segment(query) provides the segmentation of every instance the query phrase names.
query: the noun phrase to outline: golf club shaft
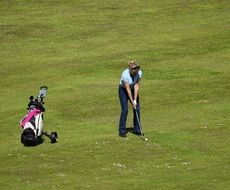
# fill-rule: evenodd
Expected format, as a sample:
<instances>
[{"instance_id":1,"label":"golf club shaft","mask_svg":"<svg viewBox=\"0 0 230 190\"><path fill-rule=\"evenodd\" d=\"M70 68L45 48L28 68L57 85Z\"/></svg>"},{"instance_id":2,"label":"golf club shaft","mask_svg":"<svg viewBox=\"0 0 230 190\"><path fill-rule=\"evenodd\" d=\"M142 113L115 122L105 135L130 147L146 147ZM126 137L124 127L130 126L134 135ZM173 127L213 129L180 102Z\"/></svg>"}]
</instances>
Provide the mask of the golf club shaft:
<instances>
[{"instance_id":1,"label":"golf club shaft","mask_svg":"<svg viewBox=\"0 0 230 190\"><path fill-rule=\"evenodd\" d=\"M139 117L136 109L134 109L136 116L137 121L140 129L141 135L143 138L143 134L142 127L141 126Z\"/></svg>"}]
</instances>

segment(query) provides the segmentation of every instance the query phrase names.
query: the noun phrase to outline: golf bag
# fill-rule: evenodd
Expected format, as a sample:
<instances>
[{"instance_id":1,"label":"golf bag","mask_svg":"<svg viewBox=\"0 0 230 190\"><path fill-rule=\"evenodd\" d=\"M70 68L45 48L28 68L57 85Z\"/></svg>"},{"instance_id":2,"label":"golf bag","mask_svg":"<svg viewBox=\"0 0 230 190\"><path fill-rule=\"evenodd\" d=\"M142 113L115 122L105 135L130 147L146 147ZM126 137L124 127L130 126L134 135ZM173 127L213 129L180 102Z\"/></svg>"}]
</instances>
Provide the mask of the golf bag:
<instances>
[{"instance_id":1,"label":"golf bag","mask_svg":"<svg viewBox=\"0 0 230 190\"><path fill-rule=\"evenodd\" d=\"M50 135L46 132L43 132L44 120L44 116L43 114L45 111L43 99L45 98L47 91L48 88L45 86L40 87L38 98L34 99L33 95L29 97L30 100L28 104L28 112L26 116L21 119L20 124L20 125L22 129L21 139L21 143L25 145L26 146L35 146L43 142L42 134L43 135L47 136L51 139L51 143L57 142L58 138L57 133L53 131Z\"/></svg>"}]
</instances>

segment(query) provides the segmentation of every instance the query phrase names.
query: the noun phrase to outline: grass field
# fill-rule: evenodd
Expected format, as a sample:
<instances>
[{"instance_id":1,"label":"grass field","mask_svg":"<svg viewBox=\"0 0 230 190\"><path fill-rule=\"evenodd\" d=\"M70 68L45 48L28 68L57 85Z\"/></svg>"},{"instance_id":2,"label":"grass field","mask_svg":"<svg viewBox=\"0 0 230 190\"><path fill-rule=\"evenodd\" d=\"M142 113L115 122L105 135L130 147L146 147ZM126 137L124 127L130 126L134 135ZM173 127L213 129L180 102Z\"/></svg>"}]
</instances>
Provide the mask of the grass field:
<instances>
[{"instance_id":1,"label":"grass field","mask_svg":"<svg viewBox=\"0 0 230 190\"><path fill-rule=\"evenodd\" d=\"M96 0L1 0L0 5L0 73L1 102L0 150L0 188L6 190L29 190L54 189L131 190L229 190L230 186L230 65L230 5L228 0ZM117 92L121 71L127 67L127 60L137 59L140 63L143 74L140 92L142 126L148 141L145 142L129 132L126 139L119 137L117 132L120 109ZM25 115L29 95L36 95L41 85L47 85L49 89L46 99L45 130L59 132L59 142L51 145L49 139L45 139L44 143L35 147L24 147L20 142L21 129L18 127L20 119ZM132 112L128 115L127 127L132 127Z\"/></svg>"}]
</instances>

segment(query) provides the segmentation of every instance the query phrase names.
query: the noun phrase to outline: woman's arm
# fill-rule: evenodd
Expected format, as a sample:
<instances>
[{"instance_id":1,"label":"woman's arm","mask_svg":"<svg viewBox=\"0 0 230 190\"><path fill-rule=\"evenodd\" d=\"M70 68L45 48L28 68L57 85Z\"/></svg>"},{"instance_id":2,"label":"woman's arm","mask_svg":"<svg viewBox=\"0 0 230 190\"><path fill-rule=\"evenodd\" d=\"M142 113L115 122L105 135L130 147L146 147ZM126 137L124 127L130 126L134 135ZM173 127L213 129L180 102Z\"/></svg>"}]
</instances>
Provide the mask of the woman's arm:
<instances>
[{"instance_id":1,"label":"woman's arm","mask_svg":"<svg viewBox=\"0 0 230 190\"><path fill-rule=\"evenodd\" d=\"M140 83L138 80L138 84L137 82L134 86L134 100L136 100L139 94L139 91Z\"/></svg>"},{"instance_id":2,"label":"woman's arm","mask_svg":"<svg viewBox=\"0 0 230 190\"><path fill-rule=\"evenodd\" d=\"M140 79L134 86L134 100L136 100L139 94L140 83Z\"/></svg>"},{"instance_id":3,"label":"woman's arm","mask_svg":"<svg viewBox=\"0 0 230 190\"><path fill-rule=\"evenodd\" d=\"M128 95L128 96L132 104L133 108L137 107L136 106L132 97L132 95L130 87L128 83L126 81L125 83L125 87L127 91Z\"/></svg>"}]
</instances>

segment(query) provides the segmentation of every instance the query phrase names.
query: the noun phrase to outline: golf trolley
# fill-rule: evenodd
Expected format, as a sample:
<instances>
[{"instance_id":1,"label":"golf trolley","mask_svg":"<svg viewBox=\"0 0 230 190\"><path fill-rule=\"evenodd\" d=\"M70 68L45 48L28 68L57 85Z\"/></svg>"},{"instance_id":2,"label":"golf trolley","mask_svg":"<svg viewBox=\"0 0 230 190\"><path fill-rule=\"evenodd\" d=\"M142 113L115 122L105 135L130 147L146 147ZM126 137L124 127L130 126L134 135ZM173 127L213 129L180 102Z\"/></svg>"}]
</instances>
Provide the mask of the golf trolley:
<instances>
[{"instance_id":1,"label":"golf trolley","mask_svg":"<svg viewBox=\"0 0 230 190\"><path fill-rule=\"evenodd\" d=\"M44 99L47 93L48 87L46 86L41 86L39 90L39 93L36 99L32 96L29 97L28 109L28 113L27 114L20 122L20 126L22 129L21 139L21 143L25 145L26 146L35 146L42 143L43 141L42 135L49 137L51 141L51 143L54 143L58 141L58 136L56 132L51 132L49 135L48 132L43 131L44 118L43 113L45 112L44 103L43 99Z\"/></svg>"}]
</instances>

